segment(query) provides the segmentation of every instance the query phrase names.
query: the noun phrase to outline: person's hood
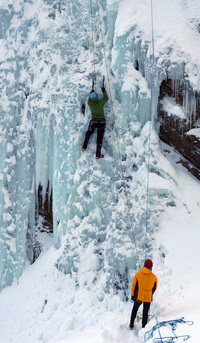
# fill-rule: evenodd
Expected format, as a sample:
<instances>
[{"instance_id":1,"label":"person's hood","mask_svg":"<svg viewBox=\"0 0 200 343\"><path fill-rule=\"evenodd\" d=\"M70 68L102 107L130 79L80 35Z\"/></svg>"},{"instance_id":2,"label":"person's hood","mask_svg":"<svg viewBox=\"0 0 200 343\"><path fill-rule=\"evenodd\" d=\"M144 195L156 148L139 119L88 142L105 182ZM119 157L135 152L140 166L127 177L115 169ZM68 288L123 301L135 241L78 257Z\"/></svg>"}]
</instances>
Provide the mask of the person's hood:
<instances>
[{"instance_id":1,"label":"person's hood","mask_svg":"<svg viewBox=\"0 0 200 343\"><path fill-rule=\"evenodd\" d=\"M90 99L90 103L93 105L97 104L99 101L99 99L97 98L93 99Z\"/></svg>"},{"instance_id":2,"label":"person's hood","mask_svg":"<svg viewBox=\"0 0 200 343\"><path fill-rule=\"evenodd\" d=\"M145 267L144 266L141 270L142 273L145 274L149 274L153 272L149 269Z\"/></svg>"}]
</instances>

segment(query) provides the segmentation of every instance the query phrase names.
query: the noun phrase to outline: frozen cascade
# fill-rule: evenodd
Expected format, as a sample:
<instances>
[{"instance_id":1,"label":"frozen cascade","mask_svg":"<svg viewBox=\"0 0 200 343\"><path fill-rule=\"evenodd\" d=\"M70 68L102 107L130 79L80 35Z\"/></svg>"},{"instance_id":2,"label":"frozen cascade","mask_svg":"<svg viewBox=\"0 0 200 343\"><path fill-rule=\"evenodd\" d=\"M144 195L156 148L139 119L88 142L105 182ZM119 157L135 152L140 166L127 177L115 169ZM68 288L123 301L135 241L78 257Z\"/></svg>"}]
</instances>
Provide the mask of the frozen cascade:
<instances>
[{"instance_id":1,"label":"frozen cascade","mask_svg":"<svg viewBox=\"0 0 200 343\"><path fill-rule=\"evenodd\" d=\"M20 2L13 0L2 2L1 48L2 52L1 73L2 98L0 124L0 144L1 148L0 163L0 223L1 227L0 240L1 259L0 264L1 288L12 283L13 279L20 276L23 271L27 258L32 263L34 254L35 220L35 210L38 205L38 186L42 187L43 201L48 187L53 196L53 233L54 245L62 251L57 263L58 269L73 276L77 285L94 286L98 289L99 298L103 297L104 291L119 293L125 297L132 274L131 270L136 268L137 261L125 198L110 102L105 107L107 126L103 145L104 161L95 161L95 137L92 138L87 151L82 154L81 147L90 116L90 112L86 105L86 116L81 115L81 105L86 102L91 86L91 78L93 74L93 63L91 33L90 1L80 0L67 1L53 0L38 0L34 4L25 0ZM111 0L102 0L100 10L102 20L116 123L129 202L141 264L145 256L146 190L147 176L148 142L151 96L150 90L152 61L151 42L151 31L145 39L133 20L121 26L121 17L127 1ZM173 169L161 153L157 133L152 129L150 153L150 166L151 182L149 194L148 233L147 253L152 256L152 246L159 223L160 214L165 206L176 206L172 187L177 180ZM154 70L152 107L153 119L157 121L156 115L161 81L168 77L175 81L184 75L186 66L182 68L183 64L171 65L169 52L167 61L165 55L155 58L158 68ZM97 92L101 94L102 75L106 75L96 2L93 3ZM188 113L195 108L195 101L190 101L198 87L193 83L194 91L188 91L184 99ZM170 175L165 171L171 169ZM191 74L188 70L188 81Z\"/></svg>"}]
</instances>

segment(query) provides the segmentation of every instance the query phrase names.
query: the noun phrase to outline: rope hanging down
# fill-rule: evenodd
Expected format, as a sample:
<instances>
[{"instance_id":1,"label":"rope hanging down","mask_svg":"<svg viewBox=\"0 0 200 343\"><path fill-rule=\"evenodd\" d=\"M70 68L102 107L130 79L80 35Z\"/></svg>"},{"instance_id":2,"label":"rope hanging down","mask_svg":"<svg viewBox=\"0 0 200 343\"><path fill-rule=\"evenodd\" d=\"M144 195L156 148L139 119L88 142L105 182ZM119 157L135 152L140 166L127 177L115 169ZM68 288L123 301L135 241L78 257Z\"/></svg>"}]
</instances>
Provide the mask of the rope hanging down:
<instances>
[{"instance_id":1,"label":"rope hanging down","mask_svg":"<svg viewBox=\"0 0 200 343\"><path fill-rule=\"evenodd\" d=\"M151 1L151 23L152 43L152 56L151 75L151 95L150 112L150 116L149 133L148 152L147 174L147 182L146 201L146 225L145 244L145 261L147 257L147 239L148 225L148 221L149 201L149 184L150 164L150 155L151 135L152 124L153 104L153 99L152 101L153 95L153 81L154 61L155 57L154 54L154 36L153 17L153 5L152 0Z\"/></svg>"},{"instance_id":2,"label":"rope hanging down","mask_svg":"<svg viewBox=\"0 0 200 343\"><path fill-rule=\"evenodd\" d=\"M93 53L93 57L94 73L94 85L96 91L96 77L95 62L95 53L94 38L94 33L93 24L93 20L92 5L92 0L90 0L91 16L91 23L92 39Z\"/></svg>"},{"instance_id":3,"label":"rope hanging down","mask_svg":"<svg viewBox=\"0 0 200 343\"><path fill-rule=\"evenodd\" d=\"M121 154L120 150L119 141L116 124L113 101L112 98L111 88L110 84L107 60L103 35L100 13L99 4L98 0L96 0L97 8L98 10L99 24L101 35L103 50L104 57L106 69L107 78L108 82L109 94L111 102L111 106L113 117L114 126L116 137L118 151L121 169L122 178L127 207L128 209L128 214L132 231L135 248L137 258L138 262L139 268L141 268L140 263L137 247L136 242L134 230L132 221L130 208L128 199L126 186L125 179L122 162ZM95 46L94 45L93 24L92 25L92 31L93 47ZM91 16L93 15L92 10L92 0L90 1L91 11ZM90 23L93 23L92 18ZM95 60L93 56L93 58L95 64ZM93 55L94 57L94 53L93 51Z\"/></svg>"}]
</instances>

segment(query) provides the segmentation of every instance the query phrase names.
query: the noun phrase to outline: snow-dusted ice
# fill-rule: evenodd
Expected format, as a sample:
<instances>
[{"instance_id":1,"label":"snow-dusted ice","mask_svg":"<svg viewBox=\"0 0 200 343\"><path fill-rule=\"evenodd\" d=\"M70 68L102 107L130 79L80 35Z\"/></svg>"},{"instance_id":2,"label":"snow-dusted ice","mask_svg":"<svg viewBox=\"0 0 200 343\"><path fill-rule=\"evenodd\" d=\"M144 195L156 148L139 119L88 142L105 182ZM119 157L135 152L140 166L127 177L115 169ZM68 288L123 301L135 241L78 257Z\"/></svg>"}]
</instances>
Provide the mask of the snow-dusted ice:
<instances>
[{"instance_id":1,"label":"snow-dusted ice","mask_svg":"<svg viewBox=\"0 0 200 343\"><path fill-rule=\"evenodd\" d=\"M153 65L151 1L121 0L100 0L100 12L108 69L107 76L99 24L98 5L92 0L96 78L96 90L101 98L102 75L106 76L106 86L110 99L105 109L107 123L103 146L104 160L95 160L95 133L84 153L80 150L91 115L87 105L85 117L81 112L82 103L87 103L94 73L91 26L90 0L39 0L33 1L1 0L0 9L1 90L0 125L0 290L0 334L2 343L91 343L115 343L144 342L144 333L157 322L154 316L145 329L141 329L141 323L136 323L136 329L130 332L128 327L132 304L129 299L132 279L139 266L143 264L146 255L154 261L153 271L158 276L158 288L150 310L160 321L184 317L195 322L193 326L179 325L176 333L192 335L188 342L197 343L199 338L200 307L199 286L199 257L200 185L182 166L176 164L178 157L172 147L167 147L168 155L164 154L165 145L160 143L158 133L157 107L161 82L168 77L172 80L175 94L181 84L184 90L183 106L176 104L175 99L165 96L159 103L167 113L189 120L196 109L196 92L200 92L200 7L199 0L153 0L153 31L155 60ZM52 190L53 206L53 235L37 230L43 219L37 214L39 185L45 200L46 189ZM137 257L123 183L116 139L115 126L117 130L122 166L139 259ZM33 263L36 237L42 251L38 259ZM146 213L148 176L149 182L147 225L146 232ZM199 137L199 128L194 128L187 133Z\"/></svg>"}]
</instances>

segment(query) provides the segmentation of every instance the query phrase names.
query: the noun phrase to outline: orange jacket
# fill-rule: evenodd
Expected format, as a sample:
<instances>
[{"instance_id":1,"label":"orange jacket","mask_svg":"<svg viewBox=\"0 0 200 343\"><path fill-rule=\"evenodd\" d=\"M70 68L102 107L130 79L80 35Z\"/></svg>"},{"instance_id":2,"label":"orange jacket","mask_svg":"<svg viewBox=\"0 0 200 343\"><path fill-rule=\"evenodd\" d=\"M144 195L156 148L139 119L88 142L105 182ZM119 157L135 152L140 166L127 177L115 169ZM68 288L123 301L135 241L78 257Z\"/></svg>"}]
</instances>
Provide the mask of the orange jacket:
<instances>
[{"instance_id":1,"label":"orange jacket","mask_svg":"<svg viewBox=\"0 0 200 343\"><path fill-rule=\"evenodd\" d=\"M156 291L158 281L156 275L153 274L152 271L145 267L142 268L142 269L138 271L135 275L132 283L131 296L132 296L140 301L145 302L151 302L153 293Z\"/></svg>"}]
</instances>

